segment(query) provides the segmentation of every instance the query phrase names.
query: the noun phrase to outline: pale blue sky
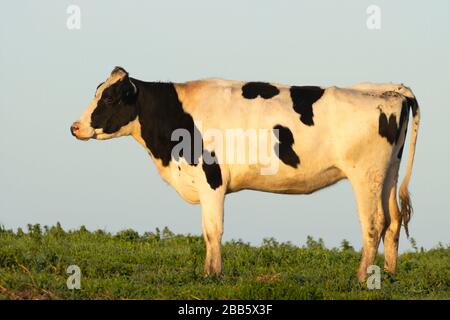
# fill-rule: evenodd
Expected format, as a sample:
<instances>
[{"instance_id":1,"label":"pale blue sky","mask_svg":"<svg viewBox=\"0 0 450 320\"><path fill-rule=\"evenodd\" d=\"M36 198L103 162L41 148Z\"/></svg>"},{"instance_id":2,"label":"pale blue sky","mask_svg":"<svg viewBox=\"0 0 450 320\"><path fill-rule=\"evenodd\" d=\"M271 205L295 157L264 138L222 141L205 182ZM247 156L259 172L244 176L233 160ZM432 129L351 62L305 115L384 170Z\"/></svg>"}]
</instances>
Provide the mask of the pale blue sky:
<instances>
[{"instance_id":1,"label":"pale blue sky","mask_svg":"<svg viewBox=\"0 0 450 320\"><path fill-rule=\"evenodd\" d=\"M53 1L8 1L0 6L0 67L0 223L12 229L31 223L54 224L59 220L66 229L85 225L90 229L102 228L112 232L131 227L141 232L168 225L174 232L201 234L200 207L186 204L174 190L163 182L145 151L131 138L86 142L77 141L69 134L69 125L80 116L92 98L96 87L117 64L125 67L132 76L143 80L182 81L207 77L219 77L243 80L260 80L283 83L348 86L362 81L403 82L414 90L421 106L422 120L413 175L410 187L415 211L410 224L411 233L420 246L431 247L440 242L449 243L450 205L450 155L448 125L450 114L450 1L309 1L190 1ZM344 237L359 249L362 240L353 195L348 181L308 196L279 195L247 191L227 196L224 240L240 238L258 245L264 237L272 236L279 240L303 245L307 235L323 238L328 246L337 246ZM81 30L66 29L67 8L71 3L81 7ZM381 30L368 30L366 9L371 3L381 7ZM401 250L411 248L402 233Z\"/></svg>"}]
</instances>

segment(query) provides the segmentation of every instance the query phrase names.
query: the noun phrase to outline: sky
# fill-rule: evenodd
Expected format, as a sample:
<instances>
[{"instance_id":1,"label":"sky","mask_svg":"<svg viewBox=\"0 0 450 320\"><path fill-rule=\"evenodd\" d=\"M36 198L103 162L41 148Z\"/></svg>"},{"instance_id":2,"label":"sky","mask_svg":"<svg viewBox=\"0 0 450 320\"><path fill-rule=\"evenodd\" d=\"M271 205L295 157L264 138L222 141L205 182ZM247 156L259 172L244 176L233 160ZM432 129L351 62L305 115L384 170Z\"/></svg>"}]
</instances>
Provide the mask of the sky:
<instances>
[{"instance_id":1,"label":"sky","mask_svg":"<svg viewBox=\"0 0 450 320\"><path fill-rule=\"evenodd\" d=\"M102 229L112 232L128 228L143 232L167 226L176 233L201 234L200 206L187 204L170 186L163 182L146 151L130 137L101 141L80 142L70 136L69 127L84 111L93 97L97 85L105 80L115 65L125 67L132 77L148 81L185 81L209 77L243 80L265 81L297 85L348 86L361 82L401 82L412 88L421 106L422 119L410 189L415 210L410 225L410 233L419 246L427 248L450 243L449 227L450 223L450 152L448 134L450 74L450 2L445 0L425 1L378 1L374 0L318 1L266 1L260 0L198 1L100 1L62 0L28 1L20 0L1 3L0 16L0 224L13 229L32 223L52 225L59 221L65 229L73 229L85 225L89 230ZM226 196L224 240L239 239L258 245L266 236L303 246L308 235L323 239L328 247L338 246L344 238L357 248L361 247L361 235L353 193L347 180L310 195L281 195L251 191L244 191ZM366 22L372 15L366 11L371 4L380 8L380 29L369 29ZM80 12L80 29L68 28L67 21L72 14L67 12L70 5L76 5ZM400 250L410 250L411 246L402 231ZM400 174L402 179L406 162L405 157Z\"/></svg>"}]
</instances>

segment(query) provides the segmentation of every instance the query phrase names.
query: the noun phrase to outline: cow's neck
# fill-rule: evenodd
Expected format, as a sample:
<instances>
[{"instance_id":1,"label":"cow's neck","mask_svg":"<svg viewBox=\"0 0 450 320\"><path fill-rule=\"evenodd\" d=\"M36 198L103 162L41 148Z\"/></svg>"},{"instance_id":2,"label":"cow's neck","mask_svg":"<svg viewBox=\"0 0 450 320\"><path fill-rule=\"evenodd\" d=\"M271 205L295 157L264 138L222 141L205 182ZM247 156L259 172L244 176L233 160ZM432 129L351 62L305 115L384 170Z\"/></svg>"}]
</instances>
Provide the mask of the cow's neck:
<instances>
[{"instance_id":1,"label":"cow's neck","mask_svg":"<svg viewBox=\"0 0 450 320\"><path fill-rule=\"evenodd\" d=\"M172 135L176 129L183 129L190 133L191 143L194 144L194 137L201 136L194 123L192 116L184 111L182 104L179 99L174 83L166 83L144 82L132 79L135 83L138 89L138 98L136 102L136 106L138 110L138 119L140 127L140 134L143 141L154 157L162 161L163 166L168 166L172 159L172 150L179 141L172 141ZM185 158L188 163L198 163L202 151L192 147L193 153Z\"/></svg>"},{"instance_id":2,"label":"cow's neck","mask_svg":"<svg viewBox=\"0 0 450 320\"><path fill-rule=\"evenodd\" d=\"M165 180L169 180L170 170L172 159L172 152L173 148L178 142L171 139L172 134L175 130L180 128L188 130L193 135L195 127L192 117L188 114L184 112L181 102L179 101L177 92L173 83L144 82L136 79L131 79L138 89L138 97L136 102L136 106L138 110L138 115L135 121L132 135L141 145L145 147L153 159L159 171ZM194 154L190 160L193 161Z\"/></svg>"}]
</instances>

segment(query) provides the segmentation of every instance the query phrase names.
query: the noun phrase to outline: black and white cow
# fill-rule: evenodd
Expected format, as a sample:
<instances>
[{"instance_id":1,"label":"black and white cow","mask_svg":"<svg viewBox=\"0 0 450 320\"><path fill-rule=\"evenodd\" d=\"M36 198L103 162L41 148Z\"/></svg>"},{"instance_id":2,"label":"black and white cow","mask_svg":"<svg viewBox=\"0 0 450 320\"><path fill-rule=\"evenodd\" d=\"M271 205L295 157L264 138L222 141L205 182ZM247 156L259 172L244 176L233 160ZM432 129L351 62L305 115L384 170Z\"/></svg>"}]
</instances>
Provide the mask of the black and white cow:
<instances>
[{"instance_id":1,"label":"black and white cow","mask_svg":"<svg viewBox=\"0 0 450 320\"><path fill-rule=\"evenodd\" d=\"M205 273L219 275L221 271L221 239L223 232L224 200L225 194L245 189L251 189L277 193L308 194L331 185L344 178L349 179L356 197L363 238L363 254L358 273L359 281L366 278L368 266L373 264L381 238L385 248L385 270L395 273L400 229L403 220L406 232L412 209L408 189L412 168L420 116L417 102L411 90L402 85L365 83L349 88L306 86L289 86L259 82L246 82L211 79L180 83L145 82L133 78L122 68L116 67L105 82L98 86L93 100L84 114L71 127L72 134L80 140L97 139L101 140L128 135L133 136L149 153L162 177L189 203L200 203L202 210L202 228L206 246ZM263 149L276 156L275 170L264 172L268 163L224 160L228 153L218 141L228 137L231 129L238 130L248 138L263 132L270 132L267 136L258 140L259 144L249 143L249 147ZM397 203L397 180L408 124L410 110L412 110L413 120L407 171L399 192L401 210ZM248 160L252 151L244 148L244 158ZM187 149L177 150L182 141Z\"/></svg>"}]
</instances>

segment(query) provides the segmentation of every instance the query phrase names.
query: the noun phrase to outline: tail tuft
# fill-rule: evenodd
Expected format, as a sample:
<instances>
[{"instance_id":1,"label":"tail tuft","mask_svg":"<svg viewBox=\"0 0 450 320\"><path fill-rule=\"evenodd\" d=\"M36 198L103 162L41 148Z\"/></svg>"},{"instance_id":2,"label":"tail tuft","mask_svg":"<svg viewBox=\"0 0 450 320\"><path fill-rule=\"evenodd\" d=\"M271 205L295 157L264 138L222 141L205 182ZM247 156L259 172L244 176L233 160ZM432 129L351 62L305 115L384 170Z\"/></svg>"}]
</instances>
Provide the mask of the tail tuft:
<instances>
[{"instance_id":1,"label":"tail tuft","mask_svg":"<svg viewBox=\"0 0 450 320\"><path fill-rule=\"evenodd\" d=\"M400 212L403 224L407 238L409 238L409 233L408 224L411 218L411 216L413 212L413 207L412 207L410 195L407 189L404 189L403 193L401 190L399 197L400 197L400 202L401 208Z\"/></svg>"}]
</instances>

